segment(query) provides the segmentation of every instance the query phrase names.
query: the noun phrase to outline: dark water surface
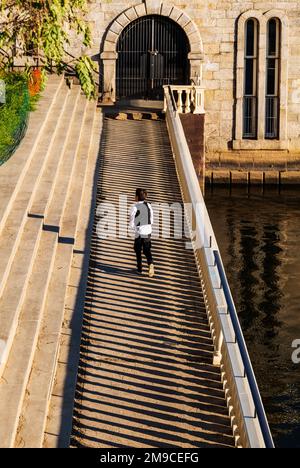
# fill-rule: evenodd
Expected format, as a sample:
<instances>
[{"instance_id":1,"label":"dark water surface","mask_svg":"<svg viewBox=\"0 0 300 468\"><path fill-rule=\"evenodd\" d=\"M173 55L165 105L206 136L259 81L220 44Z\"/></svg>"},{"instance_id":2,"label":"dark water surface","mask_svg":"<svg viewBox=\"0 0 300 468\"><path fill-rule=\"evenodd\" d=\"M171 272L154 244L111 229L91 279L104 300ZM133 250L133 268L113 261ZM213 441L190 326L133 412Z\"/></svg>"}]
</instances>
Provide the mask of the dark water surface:
<instances>
[{"instance_id":1,"label":"dark water surface","mask_svg":"<svg viewBox=\"0 0 300 468\"><path fill-rule=\"evenodd\" d=\"M277 447L300 447L300 365L292 364L292 342L300 337L300 191L284 190L279 194L277 190L270 189L264 193L259 189L251 189L250 193L245 189L233 188L231 193L229 189L215 188L206 192L206 202L215 231L242 326L275 441Z\"/></svg>"}]
</instances>

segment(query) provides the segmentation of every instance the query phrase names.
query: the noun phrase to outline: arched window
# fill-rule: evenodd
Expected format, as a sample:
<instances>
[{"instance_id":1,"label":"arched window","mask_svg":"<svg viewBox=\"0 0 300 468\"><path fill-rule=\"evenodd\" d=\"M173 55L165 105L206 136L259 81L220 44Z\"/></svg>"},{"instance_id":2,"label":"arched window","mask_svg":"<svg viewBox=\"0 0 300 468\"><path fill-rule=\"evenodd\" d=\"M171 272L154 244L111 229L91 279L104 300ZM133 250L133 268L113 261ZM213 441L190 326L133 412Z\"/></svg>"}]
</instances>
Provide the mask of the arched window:
<instances>
[{"instance_id":1,"label":"arched window","mask_svg":"<svg viewBox=\"0 0 300 468\"><path fill-rule=\"evenodd\" d=\"M267 52L266 61L267 59L266 68L266 118L265 139L275 139L279 138L279 120L280 98L280 63L281 23L278 18L272 18L268 21L267 28Z\"/></svg>"},{"instance_id":2,"label":"arched window","mask_svg":"<svg viewBox=\"0 0 300 468\"><path fill-rule=\"evenodd\" d=\"M248 10L241 14L237 22L236 88L236 100L235 129L233 143L233 150L251 149L256 150L280 150L289 148L288 129L288 65L289 30L288 17L279 10L269 10L264 13L258 10Z\"/></svg>"},{"instance_id":3,"label":"arched window","mask_svg":"<svg viewBox=\"0 0 300 468\"><path fill-rule=\"evenodd\" d=\"M258 43L259 33L259 25L257 20L253 18L249 18L245 24L245 54L244 77L244 87L243 110L243 139L253 139L257 138L257 125L258 93L258 53L259 47Z\"/></svg>"}]
</instances>

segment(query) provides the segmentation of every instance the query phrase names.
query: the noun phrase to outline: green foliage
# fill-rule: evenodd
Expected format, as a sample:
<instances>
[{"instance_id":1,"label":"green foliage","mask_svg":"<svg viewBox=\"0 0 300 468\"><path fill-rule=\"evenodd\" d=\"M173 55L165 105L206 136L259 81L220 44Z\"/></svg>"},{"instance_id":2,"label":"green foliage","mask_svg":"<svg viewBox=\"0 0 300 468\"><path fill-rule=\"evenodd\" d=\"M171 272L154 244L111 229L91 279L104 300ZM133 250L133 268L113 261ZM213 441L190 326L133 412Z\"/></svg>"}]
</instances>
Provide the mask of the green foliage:
<instances>
[{"instance_id":1,"label":"green foliage","mask_svg":"<svg viewBox=\"0 0 300 468\"><path fill-rule=\"evenodd\" d=\"M72 31L81 36L83 45L88 48L91 44L91 33L88 25L84 18L87 8L87 0L0 0L0 49L0 69L10 69L13 62L13 51L16 44L18 44L17 56L27 57L28 47L38 54L40 62L46 70L54 66L60 73L71 66L65 62L66 53L65 48L69 43L69 37ZM72 58L71 64L77 73L85 94L90 99L96 97L93 66L87 56Z\"/></svg>"},{"instance_id":2,"label":"green foliage","mask_svg":"<svg viewBox=\"0 0 300 468\"><path fill-rule=\"evenodd\" d=\"M13 153L22 139L26 131L29 112L34 109L39 96L36 96L30 99L28 88L28 73L5 73L3 70L0 74L0 79L4 79L6 86L6 103L0 106L0 165L4 163Z\"/></svg>"},{"instance_id":3,"label":"green foliage","mask_svg":"<svg viewBox=\"0 0 300 468\"><path fill-rule=\"evenodd\" d=\"M95 72L94 64L90 58L86 56L82 56L77 62L75 67L82 89L86 96L90 99L96 99L96 87L93 79L93 75Z\"/></svg>"}]
</instances>

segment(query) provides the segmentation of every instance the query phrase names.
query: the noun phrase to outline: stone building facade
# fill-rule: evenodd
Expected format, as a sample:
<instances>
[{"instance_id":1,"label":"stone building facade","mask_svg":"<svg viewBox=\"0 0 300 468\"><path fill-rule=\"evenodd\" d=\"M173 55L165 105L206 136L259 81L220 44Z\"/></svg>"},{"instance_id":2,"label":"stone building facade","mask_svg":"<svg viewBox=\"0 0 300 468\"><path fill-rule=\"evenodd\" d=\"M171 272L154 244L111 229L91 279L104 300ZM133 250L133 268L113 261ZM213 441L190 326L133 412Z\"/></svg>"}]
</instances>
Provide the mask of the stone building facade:
<instances>
[{"instance_id":1,"label":"stone building facade","mask_svg":"<svg viewBox=\"0 0 300 468\"><path fill-rule=\"evenodd\" d=\"M117 44L122 31L132 22L149 15L158 15L171 18L187 35L190 47L187 59L190 66L190 78L205 87L205 143L207 160L212 164L235 164L238 160L240 165L263 160L266 165L300 156L300 1L291 0L275 1L181 0L90 0L88 18L92 28L93 46L92 50L82 50L82 45L74 40L71 51L88 53L99 63L100 91L104 101L116 100L116 84Z\"/></svg>"}]
</instances>

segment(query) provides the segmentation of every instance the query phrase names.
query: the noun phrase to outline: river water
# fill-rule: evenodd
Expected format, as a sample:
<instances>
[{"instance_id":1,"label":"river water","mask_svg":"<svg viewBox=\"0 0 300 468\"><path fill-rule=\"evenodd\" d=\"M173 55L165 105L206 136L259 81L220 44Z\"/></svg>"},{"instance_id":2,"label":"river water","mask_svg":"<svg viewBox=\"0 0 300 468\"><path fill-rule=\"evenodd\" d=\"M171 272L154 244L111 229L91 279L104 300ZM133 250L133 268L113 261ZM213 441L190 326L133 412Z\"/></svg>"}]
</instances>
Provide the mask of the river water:
<instances>
[{"instance_id":1,"label":"river water","mask_svg":"<svg viewBox=\"0 0 300 468\"><path fill-rule=\"evenodd\" d=\"M247 344L267 413L276 446L300 448L300 366L292 362L292 342L300 338L300 191L284 190L280 193L275 189L269 189L264 192L260 189L240 189L215 188L207 190L205 198L219 245Z\"/></svg>"}]
</instances>

